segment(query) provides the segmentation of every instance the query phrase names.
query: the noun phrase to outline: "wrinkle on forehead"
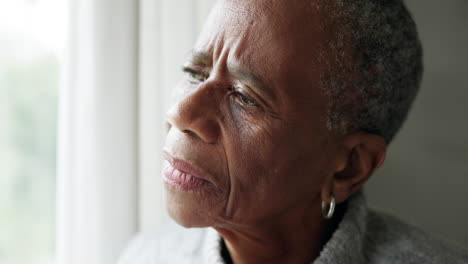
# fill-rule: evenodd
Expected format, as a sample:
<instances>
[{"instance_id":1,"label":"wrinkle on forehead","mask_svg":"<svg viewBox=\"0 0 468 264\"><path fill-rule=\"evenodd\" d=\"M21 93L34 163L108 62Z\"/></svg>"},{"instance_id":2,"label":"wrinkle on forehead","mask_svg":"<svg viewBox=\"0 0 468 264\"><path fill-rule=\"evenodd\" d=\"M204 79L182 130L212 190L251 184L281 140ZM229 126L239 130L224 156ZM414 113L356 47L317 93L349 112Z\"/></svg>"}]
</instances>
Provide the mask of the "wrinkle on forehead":
<instances>
[{"instance_id":1,"label":"wrinkle on forehead","mask_svg":"<svg viewBox=\"0 0 468 264\"><path fill-rule=\"evenodd\" d=\"M220 0L211 14L206 29L197 43L197 50L203 50L213 55L213 63L219 63L232 62L256 73L266 82L267 86L285 86L292 87L290 83L291 79L300 79L303 85L309 85L317 79L314 75L320 70L320 65L316 65L316 60L324 43L325 37L320 27L320 17L316 8L312 8L311 0L281 0L277 1L265 0L250 1L246 0Z\"/></svg>"},{"instance_id":2,"label":"wrinkle on forehead","mask_svg":"<svg viewBox=\"0 0 468 264\"><path fill-rule=\"evenodd\" d=\"M247 15L255 19L266 18L264 17L275 18L278 20L282 20L286 23L291 13L296 20L305 19L318 11L319 7L318 1L314 0L221 0L220 2L226 9L235 14Z\"/></svg>"},{"instance_id":3,"label":"wrinkle on forehead","mask_svg":"<svg viewBox=\"0 0 468 264\"><path fill-rule=\"evenodd\" d=\"M220 45L216 42L226 39L218 34L236 35L239 43L235 43L241 48L245 47L244 43L248 40L257 41L261 39L267 44L271 41L289 41L297 43L299 38L303 43L308 35L320 33L318 8L315 7L314 0L277 0L273 1L269 0L219 0L210 16L209 23L205 26L209 28L210 36L205 36L205 42L209 37L210 43L208 46ZM257 30L252 36L247 36L255 26ZM221 23L223 30L218 30ZM219 55L219 50L213 53ZM257 28L261 28L260 32ZM217 23L218 28L215 28Z\"/></svg>"}]
</instances>

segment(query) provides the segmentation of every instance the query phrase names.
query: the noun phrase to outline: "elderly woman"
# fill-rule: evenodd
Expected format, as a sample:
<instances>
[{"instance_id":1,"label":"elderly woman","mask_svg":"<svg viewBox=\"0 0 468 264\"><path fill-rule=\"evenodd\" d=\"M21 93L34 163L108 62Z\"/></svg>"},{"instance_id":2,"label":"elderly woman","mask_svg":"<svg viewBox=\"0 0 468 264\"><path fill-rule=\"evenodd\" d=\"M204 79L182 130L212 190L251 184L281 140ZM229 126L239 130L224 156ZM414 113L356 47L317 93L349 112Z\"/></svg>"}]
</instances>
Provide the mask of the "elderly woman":
<instances>
[{"instance_id":1,"label":"elderly woman","mask_svg":"<svg viewBox=\"0 0 468 264\"><path fill-rule=\"evenodd\" d=\"M122 256L120 263L138 264L167 263L468 263L468 254L394 218L368 209L361 188L373 173L384 162L386 149L403 122L419 87L422 73L422 52L414 22L401 0L254 0L219 0L214 8L190 58L184 66L185 76L176 89L176 102L167 115L168 134L164 150L165 164L162 175L166 188L167 207L170 215L183 228L171 226L155 232L138 236Z\"/></svg>"}]
</instances>

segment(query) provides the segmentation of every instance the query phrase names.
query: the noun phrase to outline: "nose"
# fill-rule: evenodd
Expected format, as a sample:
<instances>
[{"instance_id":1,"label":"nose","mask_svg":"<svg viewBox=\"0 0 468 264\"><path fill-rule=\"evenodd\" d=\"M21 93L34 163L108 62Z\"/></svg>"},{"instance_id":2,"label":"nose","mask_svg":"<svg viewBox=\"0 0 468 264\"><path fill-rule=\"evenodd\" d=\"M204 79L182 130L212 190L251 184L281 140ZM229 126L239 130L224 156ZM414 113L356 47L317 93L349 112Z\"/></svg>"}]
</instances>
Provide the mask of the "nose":
<instances>
[{"instance_id":1,"label":"nose","mask_svg":"<svg viewBox=\"0 0 468 264\"><path fill-rule=\"evenodd\" d=\"M197 89L178 99L174 105L169 110L166 114L166 121L173 127L183 133L197 137L206 143L213 144L217 143L219 139L220 130L218 122L220 113L219 104L220 106L219 99L217 99L215 87L211 84L207 83L202 85Z\"/></svg>"}]
</instances>

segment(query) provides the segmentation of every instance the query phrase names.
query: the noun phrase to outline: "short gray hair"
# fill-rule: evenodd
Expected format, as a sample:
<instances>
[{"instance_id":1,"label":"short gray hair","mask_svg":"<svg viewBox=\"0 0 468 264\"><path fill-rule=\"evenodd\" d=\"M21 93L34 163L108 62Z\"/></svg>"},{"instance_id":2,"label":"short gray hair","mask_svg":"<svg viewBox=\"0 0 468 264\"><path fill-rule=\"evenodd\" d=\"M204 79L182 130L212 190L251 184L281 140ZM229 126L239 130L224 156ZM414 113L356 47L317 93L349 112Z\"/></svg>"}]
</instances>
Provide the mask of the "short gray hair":
<instances>
[{"instance_id":1,"label":"short gray hair","mask_svg":"<svg viewBox=\"0 0 468 264\"><path fill-rule=\"evenodd\" d=\"M402 125L418 91L423 73L422 50L415 23L402 0L315 0L316 7L320 9L324 20L323 28L329 37L325 50L318 60L327 68L321 79L322 88L330 99L330 104L326 121L329 129L345 134L354 130L359 130L381 135L389 144Z\"/></svg>"}]
</instances>

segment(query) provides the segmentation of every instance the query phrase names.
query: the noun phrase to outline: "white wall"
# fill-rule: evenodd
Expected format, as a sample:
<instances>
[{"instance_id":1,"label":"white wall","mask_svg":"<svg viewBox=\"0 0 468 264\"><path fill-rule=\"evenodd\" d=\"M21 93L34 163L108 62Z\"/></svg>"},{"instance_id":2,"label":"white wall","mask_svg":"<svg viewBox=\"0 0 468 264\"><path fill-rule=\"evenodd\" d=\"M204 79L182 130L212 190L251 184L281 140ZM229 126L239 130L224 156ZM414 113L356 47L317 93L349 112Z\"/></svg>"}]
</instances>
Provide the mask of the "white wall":
<instances>
[{"instance_id":1,"label":"white wall","mask_svg":"<svg viewBox=\"0 0 468 264\"><path fill-rule=\"evenodd\" d=\"M432 232L458 241L468 246L468 190L468 107L466 101L468 97L468 34L466 28L468 24L468 0L448 0L444 1L434 0L407 0L407 5L414 15L423 42L425 73L421 90L406 124L390 147L388 158L382 169L374 175L368 185L367 192L372 205L393 213Z\"/></svg>"}]
</instances>

